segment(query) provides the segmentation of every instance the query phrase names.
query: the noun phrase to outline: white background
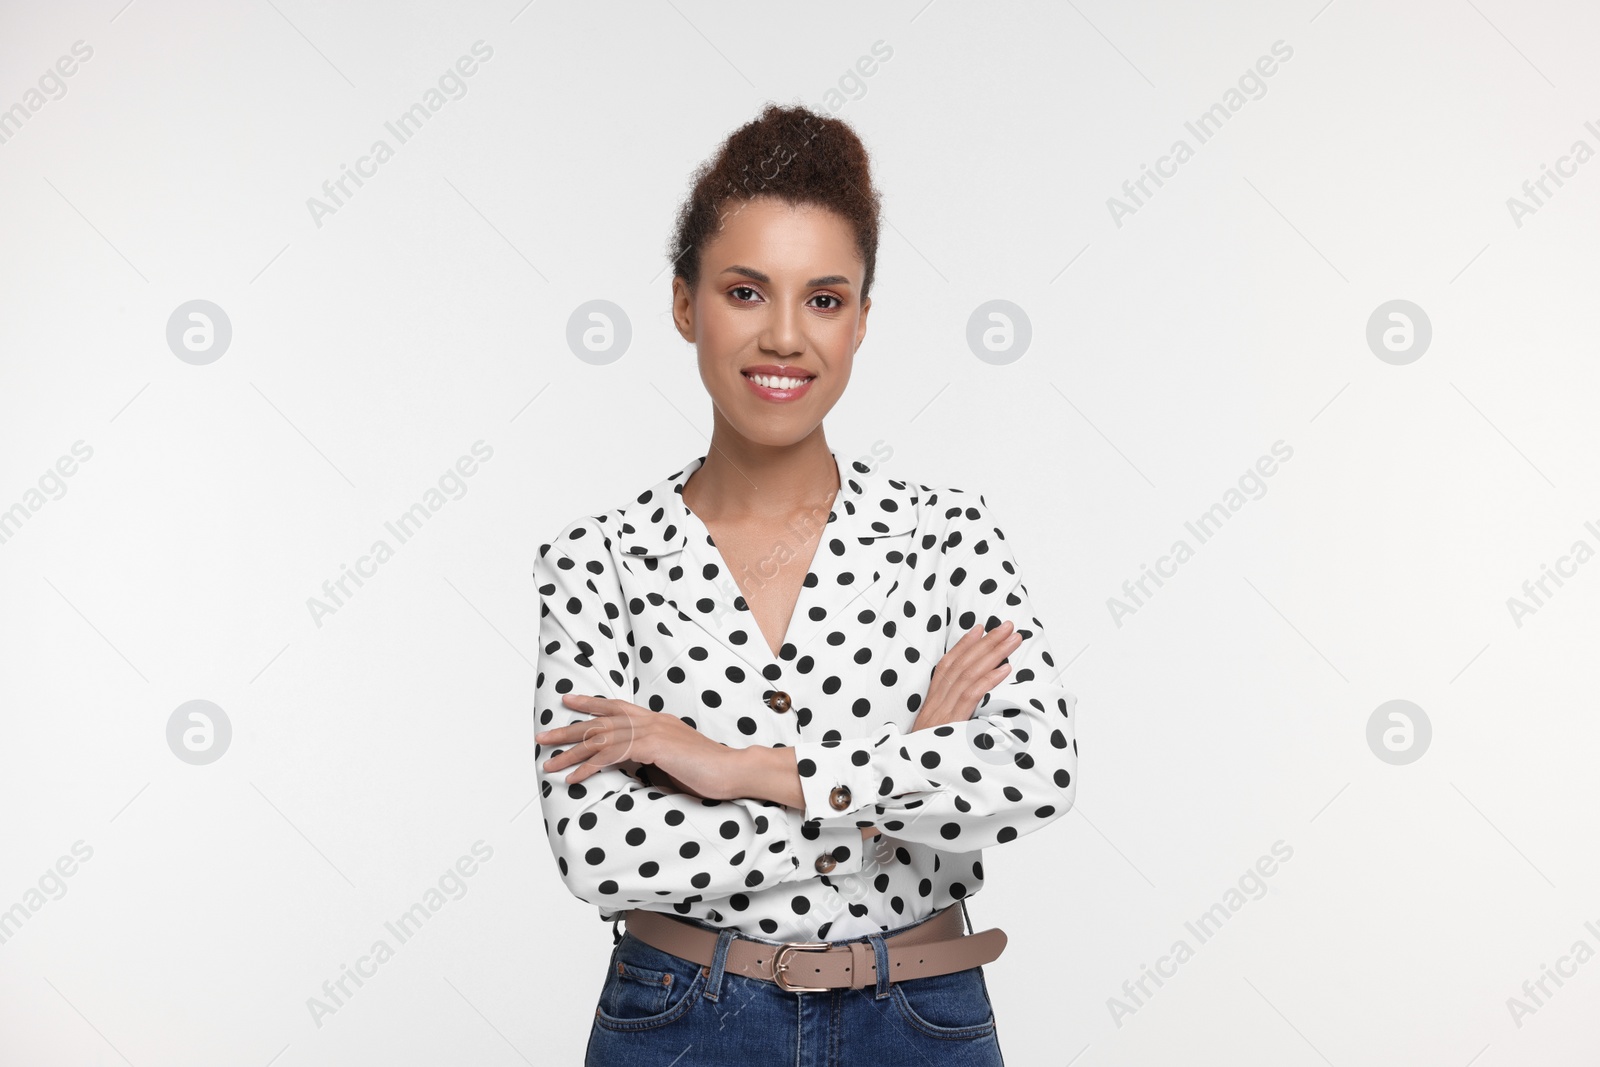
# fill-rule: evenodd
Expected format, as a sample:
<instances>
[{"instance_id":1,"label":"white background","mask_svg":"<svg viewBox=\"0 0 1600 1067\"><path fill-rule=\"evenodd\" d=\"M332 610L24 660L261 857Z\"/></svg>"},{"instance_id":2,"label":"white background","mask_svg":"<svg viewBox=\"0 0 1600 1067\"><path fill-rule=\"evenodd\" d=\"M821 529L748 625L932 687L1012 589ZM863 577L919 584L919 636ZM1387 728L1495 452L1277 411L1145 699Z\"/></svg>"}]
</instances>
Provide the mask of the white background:
<instances>
[{"instance_id":1,"label":"white background","mask_svg":"<svg viewBox=\"0 0 1600 1067\"><path fill-rule=\"evenodd\" d=\"M712 420L691 349L671 330L666 246L691 170L768 99L838 112L867 142L886 206L870 330L827 438L846 457L892 447L891 476L983 492L1014 548L1079 703L1080 782L1076 809L1043 831L989 852L971 919L1012 937L987 974L1008 1064L1591 1065L1599 1054L1600 961L1588 960L1518 1023L1507 1003L1581 941L1600 951L1594 650L1600 615L1600 563L1589 561L1518 625L1506 602L1600 523L1595 437L1600 160L1587 162L1518 226L1506 202L1600 125L1599 12L1582 3L1447 2L886 4L348 4L113 1L6 6L0 37L0 108L12 108L81 39L94 54L0 146L5 255L0 256L0 506L29 512L0 546L1 906L28 912L0 946L0 1061L9 1066L580 1063L613 932L561 885L540 821L532 756L537 546L576 516L614 508L703 452ZM465 887L320 1027L307 1005L480 839L494 851ZM493 58L320 227L306 205L480 39ZM1280 439L1294 455L1141 609L1118 622L1107 605ZM418 533L319 626L307 605L480 439L494 452ZM1425 309L1434 338L1420 360L1394 366L1367 347L1368 316L1394 298ZM196 367L167 347L168 316L193 298L220 305L234 333L221 359ZM568 316L592 299L624 308L634 336L620 360L595 367L567 347ZM167 747L167 720L189 699L213 700L233 725L224 756L193 767ZM1368 718L1391 698L1424 708L1434 735L1420 760L1391 766L1367 746ZM968 316L994 298L1024 309L1033 340L1019 360L996 367L967 347ZM1206 144L1184 129L1282 40L1293 54ZM1186 929L1281 839L1294 853L1203 945ZM1182 137L1196 154L1119 226L1106 203ZM1142 1002L1123 991L1182 938L1194 954ZM78 440L94 451L54 493L28 495ZM56 890L23 902L80 839L93 853ZM881 40L893 52L867 79L846 75Z\"/></svg>"}]
</instances>

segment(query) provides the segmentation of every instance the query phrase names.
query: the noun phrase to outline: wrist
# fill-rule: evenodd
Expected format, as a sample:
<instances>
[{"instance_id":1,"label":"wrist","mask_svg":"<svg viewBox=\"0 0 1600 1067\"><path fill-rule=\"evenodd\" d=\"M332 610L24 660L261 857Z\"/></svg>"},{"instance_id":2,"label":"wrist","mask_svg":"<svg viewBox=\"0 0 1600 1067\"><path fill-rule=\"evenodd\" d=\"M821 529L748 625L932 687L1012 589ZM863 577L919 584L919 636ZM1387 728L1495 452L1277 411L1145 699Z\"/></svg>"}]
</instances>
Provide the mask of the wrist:
<instances>
[{"instance_id":1,"label":"wrist","mask_svg":"<svg viewBox=\"0 0 1600 1067\"><path fill-rule=\"evenodd\" d=\"M762 769L759 762L761 746L741 748L728 747L724 751L724 764L720 778L723 784L719 799L761 799L752 791L760 780Z\"/></svg>"},{"instance_id":2,"label":"wrist","mask_svg":"<svg viewBox=\"0 0 1600 1067\"><path fill-rule=\"evenodd\" d=\"M726 780L732 797L773 802L797 807L798 778L792 749L758 745L730 750ZM792 779L794 788L786 792L783 787Z\"/></svg>"}]
</instances>

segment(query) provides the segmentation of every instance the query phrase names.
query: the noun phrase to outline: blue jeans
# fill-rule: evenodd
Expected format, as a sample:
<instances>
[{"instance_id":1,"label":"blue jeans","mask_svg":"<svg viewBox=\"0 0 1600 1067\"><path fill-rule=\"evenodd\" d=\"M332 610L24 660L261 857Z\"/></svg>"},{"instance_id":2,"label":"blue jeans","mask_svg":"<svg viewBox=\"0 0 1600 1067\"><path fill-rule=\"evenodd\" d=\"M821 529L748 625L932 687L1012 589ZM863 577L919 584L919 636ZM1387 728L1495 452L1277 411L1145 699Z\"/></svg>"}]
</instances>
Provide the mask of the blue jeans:
<instances>
[{"instance_id":1,"label":"blue jeans","mask_svg":"<svg viewBox=\"0 0 1600 1067\"><path fill-rule=\"evenodd\" d=\"M628 932L614 947L594 1018L583 1067L743 1067L768 1063L810 1067L1003 1067L995 1020L981 966L951 973L848 989L789 993L774 983L725 971L727 952L735 938L782 944L719 929L697 920L673 917L720 934L713 962L706 967L652 947ZM830 946L864 941L874 947L880 977L888 974L885 933L828 942ZM921 925L933 916L900 929Z\"/></svg>"}]
</instances>

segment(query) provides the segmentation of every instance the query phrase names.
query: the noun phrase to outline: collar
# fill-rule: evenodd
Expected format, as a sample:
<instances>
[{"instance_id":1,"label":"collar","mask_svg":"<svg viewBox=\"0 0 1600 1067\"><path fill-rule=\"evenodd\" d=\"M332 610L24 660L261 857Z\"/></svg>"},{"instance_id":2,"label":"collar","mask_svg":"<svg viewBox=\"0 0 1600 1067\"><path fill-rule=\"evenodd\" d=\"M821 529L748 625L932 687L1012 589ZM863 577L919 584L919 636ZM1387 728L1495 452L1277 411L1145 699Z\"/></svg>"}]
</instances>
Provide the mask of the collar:
<instances>
[{"instance_id":1,"label":"collar","mask_svg":"<svg viewBox=\"0 0 1600 1067\"><path fill-rule=\"evenodd\" d=\"M893 480L859 460L847 463L833 449L829 450L840 476L840 488L833 502L823 535L829 537L853 537L862 540L907 533L916 529L920 491L912 482ZM703 465L709 453L696 458L680 470L665 477L618 511L617 539L621 556L649 558L667 556L683 551L687 542L683 488L690 476Z\"/></svg>"},{"instance_id":2,"label":"collar","mask_svg":"<svg viewBox=\"0 0 1600 1067\"><path fill-rule=\"evenodd\" d=\"M682 503L682 486L707 457L703 455L639 495L632 504L607 515L616 517L617 551L624 567L638 575L651 574L656 596L676 609L681 620L698 626L768 679L782 678L784 663L795 658L837 625L848 610L881 609L899 568L888 565L896 550L907 548L893 538L909 541L917 528L922 488L910 482L892 480L862 462L846 463L830 449L842 480L815 550L807 585L802 588L783 641L785 650L775 660L737 585L725 570L701 523ZM851 543L872 548L864 553L851 551Z\"/></svg>"}]
</instances>

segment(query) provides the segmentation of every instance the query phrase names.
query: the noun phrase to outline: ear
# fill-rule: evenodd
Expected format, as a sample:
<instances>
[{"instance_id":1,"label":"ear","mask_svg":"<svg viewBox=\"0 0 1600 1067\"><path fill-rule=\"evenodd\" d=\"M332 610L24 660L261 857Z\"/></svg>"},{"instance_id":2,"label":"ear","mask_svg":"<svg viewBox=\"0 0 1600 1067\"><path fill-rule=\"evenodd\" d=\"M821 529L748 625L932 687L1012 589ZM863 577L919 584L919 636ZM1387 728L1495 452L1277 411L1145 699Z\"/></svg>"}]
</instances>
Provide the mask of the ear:
<instances>
[{"instance_id":1,"label":"ear","mask_svg":"<svg viewBox=\"0 0 1600 1067\"><path fill-rule=\"evenodd\" d=\"M869 297L863 301L859 316L855 344L855 348L859 349L865 337L871 304L871 298Z\"/></svg>"},{"instance_id":2,"label":"ear","mask_svg":"<svg viewBox=\"0 0 1600 1067\"><path fill-rule=\"evenodd\" d=\"M694 306L694 293L684 278L675 275L672 282L672 309L674 324L681 337L689 343L695 343Z\"/></svg>"}]
</instances>

